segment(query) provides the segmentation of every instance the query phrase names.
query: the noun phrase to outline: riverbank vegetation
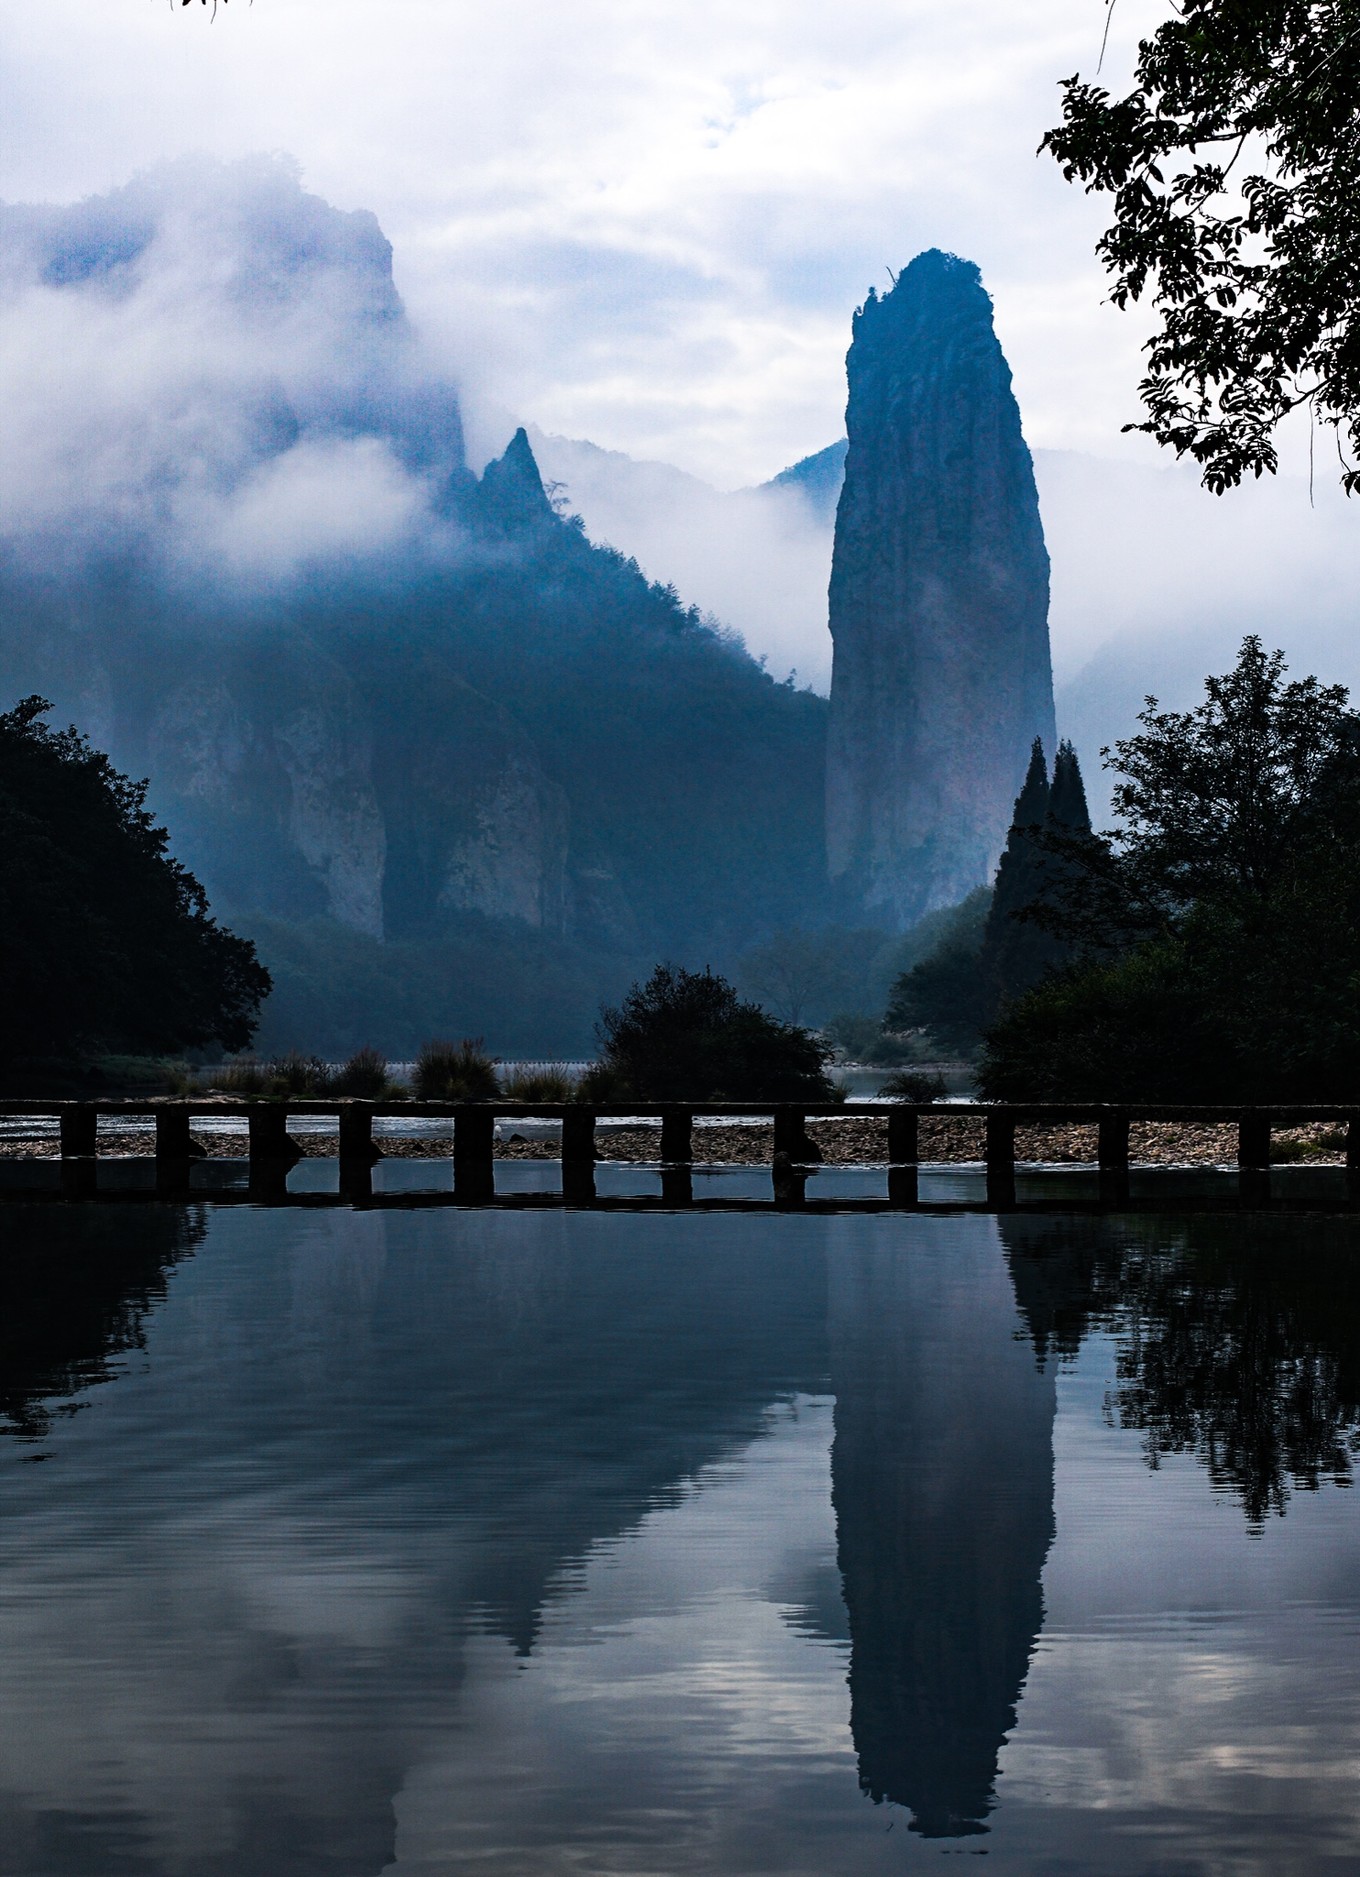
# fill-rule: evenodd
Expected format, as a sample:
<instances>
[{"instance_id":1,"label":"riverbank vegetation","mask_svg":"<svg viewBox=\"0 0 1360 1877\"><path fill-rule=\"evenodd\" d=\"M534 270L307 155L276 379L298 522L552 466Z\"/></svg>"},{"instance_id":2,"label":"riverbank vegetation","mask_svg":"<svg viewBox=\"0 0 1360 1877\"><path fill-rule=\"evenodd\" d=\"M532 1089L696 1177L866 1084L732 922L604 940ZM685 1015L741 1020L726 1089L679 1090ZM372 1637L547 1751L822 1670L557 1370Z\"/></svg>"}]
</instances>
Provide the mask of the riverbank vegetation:
<instances>
[{"instance_id":1,"label":"riverbank vegetation","mask_svg":"<svg viewBox=\"0 0 1360 1877\"><path fill-rule=\"evenodd\" d=\"M251 943L216 924L201 885L168 851L169 837L145 807L146 786L121 774L74 729L55 731L45 721L48 703L35 695L0 716L0 836L6 861L0 871L0 972L6 992L0 1006L0 1082L23 1091L70 1085L100 1056L162 1056L213 1045L237 1051L249 1044L270 980Z\"/></svg>"},{"instance_id":2,"label":"riverbank vegetation","mask_svg":"<svg viewBox=\"0 0 1360 1877\"><path fill-rule=\"evenodd\" d=\"M1343 687L1286 678L1283 656L1249 637L1232 672L1206 681L1204 702L1190 712L1165 712L1149 698L1138 734L1106 752L1119 828L1106 835L1047 832L1045 848L1060 867L1021 918L1069 946L1072 958L1006 1006L988 1032L977 1081L986 1099L1123 1100L1190 1102L1353 1101L1360 1097L1360 722Z\"/></svg>"},{"instance_id":3,"label":"riverbank vegetation","mask_svg":"<svg viewBox=\"0 0 1360 1877\"><path fill-rule=\"evenodd\" d=\"M825 1101L838 1099L838 1092L826 1069L832 1053L829 1045L806 1029L779 1020L756 1004L741 999L732 985L716 973L660 964L644 984L635 984L619 1006L603 1009L599 1029L600 1061L582 1080L583 1098L614 1101L628 1097L650 1100Z\"/></svg>"}]
</instances>

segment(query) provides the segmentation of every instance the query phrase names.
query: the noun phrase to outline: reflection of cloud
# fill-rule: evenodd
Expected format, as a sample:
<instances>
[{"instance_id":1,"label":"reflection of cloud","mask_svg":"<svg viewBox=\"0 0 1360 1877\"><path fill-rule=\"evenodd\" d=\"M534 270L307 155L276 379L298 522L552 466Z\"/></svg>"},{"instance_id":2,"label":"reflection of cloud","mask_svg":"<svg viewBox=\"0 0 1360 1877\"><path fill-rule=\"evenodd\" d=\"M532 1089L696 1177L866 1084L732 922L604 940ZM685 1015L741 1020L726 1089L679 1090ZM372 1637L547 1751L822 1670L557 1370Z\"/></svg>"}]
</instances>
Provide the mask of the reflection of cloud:
<instances>
[{"instance_id":1,"label":"reflection of cloud","mask_svg":"<svg viewBox=\"0 0 1360 1877\"><path fill-rule=\"evenodd\" d=\"M847 1868L877 1870L882 1824L858 1798L848 1724L844 1651L799 1632L757 1586L802 1581L834 1560L835 1538L829 1503L830 1401L806 1398L769 1414L765 1434L732 1458L699 1474L684 1498L585 1560L570 1597L554 1604L532 1658L519 1672L503 1646L470 1644L456 1741L448 1752L432 1745L397 1797L397 1873L475 1868L489 1873L562 1873L626 1868L638 1874L747 1869L756 1845L761 1868L801 1877Z\"/></svg>"}]
</instances>

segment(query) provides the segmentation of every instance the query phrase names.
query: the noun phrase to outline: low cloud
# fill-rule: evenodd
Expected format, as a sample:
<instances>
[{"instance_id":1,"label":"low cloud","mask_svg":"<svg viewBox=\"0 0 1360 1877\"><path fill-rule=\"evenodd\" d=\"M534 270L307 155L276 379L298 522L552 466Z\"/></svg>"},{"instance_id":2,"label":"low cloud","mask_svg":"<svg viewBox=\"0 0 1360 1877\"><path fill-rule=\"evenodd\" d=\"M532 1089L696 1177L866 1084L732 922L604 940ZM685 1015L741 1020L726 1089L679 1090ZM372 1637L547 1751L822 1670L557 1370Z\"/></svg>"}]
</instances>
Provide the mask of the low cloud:
<instances>
[{"instance_id":1,"label":"low cloud","mask_svg":"<svg viewBox=\"0 0 1360 1877\"><path fill-rule=\"evenodd\" d=\"M391 280L390 248L371 214L343 214L303 190L294 165L281 158L227 165L188 160L163 167L104 197L65 207L0 208L0 400L5 433L0 455L0 534L12 556L46 562L138 546L172 568L259 580L288 578L315 561L360 557L440 530L435 515L440 481L462 466L462 445L454 391L425 361Z\"/></svg>"}]
</instances>

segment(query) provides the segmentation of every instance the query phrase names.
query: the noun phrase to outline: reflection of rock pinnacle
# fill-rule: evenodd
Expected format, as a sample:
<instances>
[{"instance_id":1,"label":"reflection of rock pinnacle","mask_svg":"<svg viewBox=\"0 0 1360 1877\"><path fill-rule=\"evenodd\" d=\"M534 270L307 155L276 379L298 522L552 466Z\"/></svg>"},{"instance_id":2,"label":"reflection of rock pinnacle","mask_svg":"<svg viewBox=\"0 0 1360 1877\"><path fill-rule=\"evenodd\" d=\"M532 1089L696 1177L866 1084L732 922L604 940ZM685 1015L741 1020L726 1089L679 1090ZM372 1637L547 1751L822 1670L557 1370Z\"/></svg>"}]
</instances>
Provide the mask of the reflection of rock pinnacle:
<instances>
[{"instance_id":1,"label":"reflection of rock pinnacle","mask_svg":"<svg viewBox=\"0 0 1360 1877\"><path fill-rule=\"evenodd\" d=\"M1053 1533L1053 1378L1037 1372L1030 1344L1015 1339L1016 1309L991 1220L916 1221L920 1248L849 1249L831 1262L831 1349L837 1420L832 1465L840 1565L851 1630L851 1722L862 1787L871 1798L910 1807L914 1829L931 1838L977 1833L991 1808L999 1753L1011 1726L1042 1616L1041 1571Z\"/></svg>"}]
</instances>

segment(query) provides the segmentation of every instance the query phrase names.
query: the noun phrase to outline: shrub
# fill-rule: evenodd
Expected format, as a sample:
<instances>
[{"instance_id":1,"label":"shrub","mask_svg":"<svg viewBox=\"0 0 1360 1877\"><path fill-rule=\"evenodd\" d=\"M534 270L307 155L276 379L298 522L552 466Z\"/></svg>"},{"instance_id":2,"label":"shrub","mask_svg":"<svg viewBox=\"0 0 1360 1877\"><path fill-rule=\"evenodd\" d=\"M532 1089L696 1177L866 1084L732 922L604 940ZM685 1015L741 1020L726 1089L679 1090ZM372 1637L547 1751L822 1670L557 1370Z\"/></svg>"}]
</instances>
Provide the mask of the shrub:
<instances>
[{"instance_id":1,"label":"shrub","mask_svg":"<svg viewBox=\"0 0 1360 1877\"><path fill-rule=\"evenodd\" d=\"M515 1070L502 1079L501 1091L506 1097L518 1101L541 1101L555 1103L571 1102L579 1098L580 1079L565 1069L549 1067L545 1068Z\"/></svg>"},{"instance_id":2,"label":"shrub","mask_svg":"<svg viewBox=\"0 0 1360 1877\"><path fill-rule=\"evenodd\" d=\"M926 1073L918 1070L904 1069L887 1078L879 1091L881 1097L918 1104L932 1103L941 1100L946 1092L945 1080L937 1073Z\"/></svg>"},{"instance_id":3,"label":"shrub","mask_svg":"<svg viewBox=\"0 0 1360 1877\"><path fill-rule=\"evenodd\" d=\"M212 1085L222 1092L241 1097L268 1097L321 1098L333 1092L331 1073L327 1064L319 1058L294 1050L265 1062L253 1057L241 1057L230 1062L212 1075Z\"/></svg>"},{"instance_id":4,"label":"shrub","mask_svg":"<svg viewBox=\"0 0 1360 1877\"><path fill-rule=\"evenodd\" d=\"M576 1099L603 1107L615 1105L625 1100L630 1092L624 1078L616 1068L605 1062L598 1062L591 1065L580 1078L576 1087Z\"/></svg>"},{"instance_id":5,"label":"shrub","mask_svg":"<svg viewBox=\"0 0 1360 1877\"><path fill-rule=\"evenodd\" d=\"M494 1099L500 1092L495 1060L486 1053L481 1037L457 1042L435 1040L422 1044L417 1057L413 1081L415 1096L425 1100L473 1101Z\"/></svg>"},{"instance_id":6,"label":"shrub","mask_svg":"<svg viewBox=\"0 0 1360 1877\"><path fill-rule=\"evenodd\" d=\"M850 1063L888 1067L906 1066L922 1057L925 1046L921 1037L893 1034L884 1030L881 1018L858 1012L840 1012L828 1019L822 1030L842 1059Z\"/></svg>"},{"instance_id":7,"label":"shrub","mask_svg":"<svg viewBox=\"0 0 1360 1877\"><path fill-rule=\"evenodd\" d=\"M331 1078L330 1085L332 1094L357 1098L378 1099L386 1094L392 1085L387 1060L380 1052L369 1047L363 1047L354 1053Z\"/></svg>"},{"instance_id":8,"label":"shrub","mask_svg":"<svg viewBox=\"0 0 1360 1877\"><path fill-rule=\"evenodd\" d=\"M266 1093L275 1096L291 1096L299 1098L319 1098L331 1093L331 1072L327 1063L315 1056L292 1049L273 1059L268 1065Z\"/></svg>"},{"instance_id":9,"label":"shrub","mask_svg":"<svg viewBox=\"0 0 1360 1877\"><path fill-rule=\"evenodd\" d=\"M220 1092L240 1096L258 1096L266 1091L267 1066L255 1057L238 1057L223 1066L211 1076L211 1086Z\"/></svg>"},{"instance_id":10,"label":"shrub","mask_svg":"<svg viewBox=\"0 0 1360 1877\"><path fill-rule=\"evenodd\" d=\"M646 1100L825 1101L835 1097L825 1066L831 1054L830 1047L804 1029L780 1022L752 1003L743 1002L729 982L707 970L700 973L662 963L644 985L634 985L619 1007L602 1009L599 1033L603 1048L603 1067L617 1076L620 1090Z\"/></svg>"}]
</instances>

